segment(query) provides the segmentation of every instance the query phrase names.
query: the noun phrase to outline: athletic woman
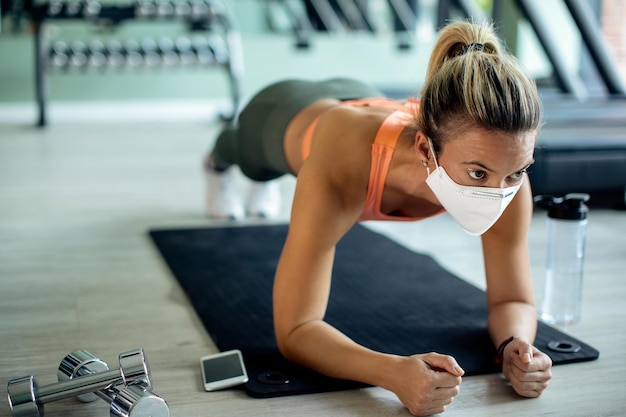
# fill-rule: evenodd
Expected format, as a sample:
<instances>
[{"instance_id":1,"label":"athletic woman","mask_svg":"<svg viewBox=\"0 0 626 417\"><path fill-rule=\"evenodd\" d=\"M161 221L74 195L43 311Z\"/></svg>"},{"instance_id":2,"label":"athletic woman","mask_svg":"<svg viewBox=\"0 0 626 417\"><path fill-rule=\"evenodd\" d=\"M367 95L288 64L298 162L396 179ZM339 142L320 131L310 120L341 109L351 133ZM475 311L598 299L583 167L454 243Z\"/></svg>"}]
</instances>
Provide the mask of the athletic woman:
<instances>
[{"instance_id":1,"label":"athletic woman","mask_svg":"<svg viewBox=\"0 0 626 417\"><path fill-rule=\"evenodd\" d=\"M504 51L490 26L458 21L443 28L433 49L420 99L397 102L382 98L380 91L355 80L339 79L316 82L294 80L275 83L258 93L242 111L237 126L223 130L207 160L207 175L215 193L208 202L222 206L212 214L229 215L224 209L231 167L237 164L246 176L261 184L290 172L297 177L288 235L276 271L273 295L274 326L279 349L286 358L333 377L363 382L393 391L414 416L441 413L457 394L464 372L453 357L429 352L406 357L377 352L358 344L324 321L336 244L357 221L372 220L417 221L447 211L468 233L481 236L486 274L489 331L501 363L503 374L517 393L527 398L541 396L551 377L551 358L533 346L537 324L529 262L527 235L532 213L532 196L526 171L533 162L534 145L542 120L542 110L535 84L513 57Z\"/></svg>"}]
</instances>

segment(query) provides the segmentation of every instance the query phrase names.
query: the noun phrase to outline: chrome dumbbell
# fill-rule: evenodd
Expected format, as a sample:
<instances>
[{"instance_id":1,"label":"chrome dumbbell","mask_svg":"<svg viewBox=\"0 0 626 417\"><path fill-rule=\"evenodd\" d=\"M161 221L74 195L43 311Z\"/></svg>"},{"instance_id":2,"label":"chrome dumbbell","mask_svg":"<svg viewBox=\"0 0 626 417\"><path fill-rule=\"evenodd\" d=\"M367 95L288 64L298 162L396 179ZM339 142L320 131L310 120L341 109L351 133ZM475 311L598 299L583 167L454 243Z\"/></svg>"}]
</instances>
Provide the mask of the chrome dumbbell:
<instances>
[{"instance_id":1,"label":"chrome dumbbell","mask_svg":"<svg viewBox=\"0 0 626 417\"><path fill-rule=\"evenodd\" d=\"M110 417L170 417L169 408L164 399L150 391L143 383L129 385L120 390L113 388L109 390L99 392L99 395L106 401L110 403Z\"/></svg>"},{"instance_id":2,"label":"chrome dumbbell","mask_svg":"<svg viewBox=\"0 0 626 417\"><path fill-rule=\"evenodd\" d=\"M119 354L120 369L114 370L108 370L107 364L94 357L86 361L78 355L68 355L61 363L58 373L67 375L84 373L84 376L69 378L60 382L39 387L34 376L28 376L11 380L7 385L7 389L9 405L14 417L41 417L44 413L44 404L63 399L80 396L83 401L91 401L95 398L88 395L101 390L110 389L121 384L127 386L141 383L149 389L151 387L149 370L143 348ZM70 373L69 368L73 368Z\"/></svg>"},{"instance_id":3,"label":"chrome dumbbell","mask_svg":"<svg viewBox=\"0 0 626 417\"><path fill-rule=\"evenodd\" d=\"M141 358L133 351L130 356L134 362L138 360L145 364L146 372L143 378L139 375L131 381L130 385L111 386L95 392L77 396L78 399L84 402L91 402L99 397L110 403L110 417L169 417L169 409L164 399L150 391L151 384L149 370L145 357ZM58 375L58 380L62 382L109 370L108 365L97 357L84 350L78 350L65 357L59 366ZM133 365L126 361L132 360L120 357L120 367L125 369Z\"/></svg>"},{"instance_id":4,"label":"chrome dumbbell","mask_svg":"<svg viewBox=\"0 0 626 417\"><path fill-rule=\"evenodd\" d=\"M150 389L152 385L148 363L142 348L119 354L119 370L112 372L116 372L119 378L106 386L101 390L97 389L85 394L75 395L79 400L85 402L91 402L102 396L100 392L121 384L127 385L140 383ZM60 363L57 373L57 378L60 383L64 383L79 378L94 375L101 375L106 372L111 372L111 371L106 363L86 350L77 350L66 356Z\"/></svg>"}]
</instances>

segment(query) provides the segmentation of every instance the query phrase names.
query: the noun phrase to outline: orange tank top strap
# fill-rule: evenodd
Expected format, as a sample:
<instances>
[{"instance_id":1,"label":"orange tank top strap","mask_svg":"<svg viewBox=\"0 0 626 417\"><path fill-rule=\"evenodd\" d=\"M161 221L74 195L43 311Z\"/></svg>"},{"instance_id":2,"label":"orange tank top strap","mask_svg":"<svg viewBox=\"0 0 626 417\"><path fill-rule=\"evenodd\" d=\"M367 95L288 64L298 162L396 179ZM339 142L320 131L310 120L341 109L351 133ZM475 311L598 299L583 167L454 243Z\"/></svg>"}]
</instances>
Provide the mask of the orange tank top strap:
<instances>
[{"instance_id":1,"label":"orange tank top strap","mask_svg":"<svg viewBox=\"0 0 626 417\"><path fill-rule=\"evenodd\" d=\"M378 131L372 146L372 162L370 171L369 182L365 205L364 209L359 219L360 221L367 220L382 220L386 219L403 220L415 220L415 218L401 218L383 214L380 210L384 188L387 176L398 139L410 120L411 116L404 110L397 110L388 116L381 125Z\"/></svg>"},{"instance_id":2,"label":"orange tank top strap","mask_svg":"<svg viewBox=\"0 0 626 417\"><path fill-rule=\"evenodd\" d=\"M305 161L308 157L310 153L314 132L321 117L321 115L319 115L311 122L305 131L302 141L302 145L301 149L302 155L302 161Z\"/></svg>"},{"instance_id":3,"label":"orange tank top strap","mask_svg":"<svg viewBox=\"0 0 626 417\"><path fill-rule=\"evenodd\" d=\"M402 110L396 110L387 117L380 126L374 141L373 144L385 145L395 149L396 144L402 132L411 121L411 115Z\"/></svg>"}]
</instances>

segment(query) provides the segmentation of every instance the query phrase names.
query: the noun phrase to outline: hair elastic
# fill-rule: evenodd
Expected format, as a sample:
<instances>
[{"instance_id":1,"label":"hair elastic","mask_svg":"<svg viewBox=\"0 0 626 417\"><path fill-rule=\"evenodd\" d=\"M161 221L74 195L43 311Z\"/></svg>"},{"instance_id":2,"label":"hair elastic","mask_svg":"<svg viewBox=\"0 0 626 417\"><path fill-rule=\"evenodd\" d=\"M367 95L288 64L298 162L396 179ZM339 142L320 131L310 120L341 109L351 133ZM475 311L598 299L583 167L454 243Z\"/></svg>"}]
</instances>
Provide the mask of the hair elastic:
<instances>
[{"instance_id":1,"label":"hair elastic","mask_svg":"<svg viewBox=\"0 0 626 417\"><path fill-rule=\"evenodd\" d=\"M517 337L511 336L500 344L497 350L495 361L497 365L502 365L504 361L504 351L508 344L512 342L518 338L515 338Z\"/></svg>"}]
</instances>

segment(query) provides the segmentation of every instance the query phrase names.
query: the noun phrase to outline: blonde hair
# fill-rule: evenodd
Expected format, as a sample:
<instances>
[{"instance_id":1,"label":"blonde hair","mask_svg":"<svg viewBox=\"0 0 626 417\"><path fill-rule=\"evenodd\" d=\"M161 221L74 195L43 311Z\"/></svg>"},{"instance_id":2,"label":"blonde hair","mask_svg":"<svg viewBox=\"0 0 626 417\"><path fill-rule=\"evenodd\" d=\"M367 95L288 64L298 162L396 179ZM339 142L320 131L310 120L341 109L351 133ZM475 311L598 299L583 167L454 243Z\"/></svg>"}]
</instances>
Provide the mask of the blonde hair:
<instances>
[{"instance_id":1,"label":"blonde hair","mask_svg":"<svg viewBox=\"0 0 626 417\"><path fill-rule=\"evenodd\" d=\"M422 92L420 109L412 128L423 132L433 140L435 151L439 151L442 142L453 136L457 136L469 128L477 127L489 130L498 130L512 133L538 130L542 122L542 107L534 81L527 75L514 57L501 46L492 26L488 24L477 24L469 22L456 22L448 25L441 30L430 59Z\"/></svg>"}]
</instances>

